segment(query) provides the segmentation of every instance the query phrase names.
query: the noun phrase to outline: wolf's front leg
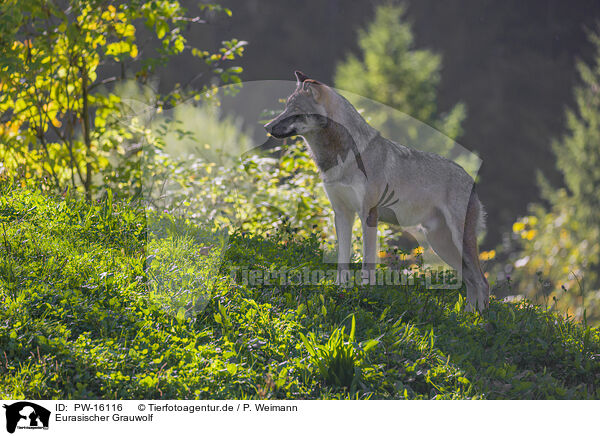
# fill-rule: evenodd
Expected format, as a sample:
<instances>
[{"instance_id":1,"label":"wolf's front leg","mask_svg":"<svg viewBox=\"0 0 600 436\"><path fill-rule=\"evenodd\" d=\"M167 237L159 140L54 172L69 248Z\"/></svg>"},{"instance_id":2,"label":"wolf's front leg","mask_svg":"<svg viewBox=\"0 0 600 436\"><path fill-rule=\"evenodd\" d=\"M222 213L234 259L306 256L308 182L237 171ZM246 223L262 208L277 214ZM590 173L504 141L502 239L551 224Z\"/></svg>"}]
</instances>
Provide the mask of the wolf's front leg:
<instances>
[{"instance_id":1,"label":"wolf's front leg","mask_svg":"<svg viewBox=\"0 0 600 436\"><path fill-rule=\"evenodd\" d=\"M351 272L349 268L351 253L352 228L355 217L355 213L348 209L339 208L335 210L335 223L336 235L338 242L338 267L336 284L343 285L348 283L349 277Z\"/></svg>"},{"instance_id":2,"label":"wolf's front leg","mask_svg":"<svg viewBox=\"0 0 600 436\"><path fill-rule=\"evenodd\" d=\"M377 257L377 230L378 218L377 209L374 207L366 214L361 215L363 241L363 253L362 276L362 285L369 284L373 285L376 284L376 277L375 273Z\"/></svg>"}]
</instances>

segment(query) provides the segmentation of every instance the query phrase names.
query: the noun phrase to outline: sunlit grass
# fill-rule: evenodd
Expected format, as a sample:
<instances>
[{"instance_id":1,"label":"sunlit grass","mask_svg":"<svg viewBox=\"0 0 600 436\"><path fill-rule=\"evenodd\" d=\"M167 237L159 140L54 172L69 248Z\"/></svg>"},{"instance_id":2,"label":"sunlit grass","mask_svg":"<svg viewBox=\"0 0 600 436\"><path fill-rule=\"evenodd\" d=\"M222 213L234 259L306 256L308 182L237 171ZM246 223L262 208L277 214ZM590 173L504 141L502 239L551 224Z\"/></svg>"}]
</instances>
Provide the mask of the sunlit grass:
<instances>
[{"instance_id":1,"label":"sunlit grass","mask_svg":"<svg viewBox=\"0 0 600 436\"><path fill-rule=\"evenodd\" d=\"M361 399L442 398L598 398L600 339L598 331L564 319L561 315L521 301L513 304L492 300L490 309L482 315L464 312L464 291L425 290L417 285L339 288L327 280L321 285L274 284L250 286L232 278L231 271L242 268L266 271L273 269L329 269L322 261L318 238L300 238L284 232L265 237L235 232L228 239L182 222L161 227L160 237L150 238L146 211L131 205L111 204L108 198L92 205L78 199L45 196L28 190L5 190L0 199L0 398L357 398Z\"/></svg>"}]
</instances>

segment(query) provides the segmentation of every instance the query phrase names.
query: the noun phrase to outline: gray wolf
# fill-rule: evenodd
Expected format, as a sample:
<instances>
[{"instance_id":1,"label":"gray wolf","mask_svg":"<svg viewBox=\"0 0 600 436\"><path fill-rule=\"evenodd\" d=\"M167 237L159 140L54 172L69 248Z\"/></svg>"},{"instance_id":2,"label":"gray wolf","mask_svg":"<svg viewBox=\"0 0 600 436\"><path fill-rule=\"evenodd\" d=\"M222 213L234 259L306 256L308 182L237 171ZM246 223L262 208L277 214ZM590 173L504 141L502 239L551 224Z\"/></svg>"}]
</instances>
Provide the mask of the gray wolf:
<instances>
[{"instance_id":1,"label":"gray wolf","mask_svg":"<svg viewBox=\"0 0 600 436\"><path fill-rule=\"evenodd\" d=\"M381 221L403 226L420 226L433 250L449 265L462 274L467 290L467 307L471 310L487 309L489 302L489 285L481 269L476 234L485 225L483 208L473 188L474 182L462 167L438 155L403 146L385 138L362 117L350 102L326 85L296 71L297 87L288 99L282 113L264 126L267 132L276 139L299 135L304 139L314 160L320 171L326 193L334 210L336 235L338 243L338 281L341 285L346 281L350 263L352 227L357 214L361 220L363 237L363 253L362 276L363 284L374 283L374 270L377 258L377 223Z\"/></svg>"}]
</instances>

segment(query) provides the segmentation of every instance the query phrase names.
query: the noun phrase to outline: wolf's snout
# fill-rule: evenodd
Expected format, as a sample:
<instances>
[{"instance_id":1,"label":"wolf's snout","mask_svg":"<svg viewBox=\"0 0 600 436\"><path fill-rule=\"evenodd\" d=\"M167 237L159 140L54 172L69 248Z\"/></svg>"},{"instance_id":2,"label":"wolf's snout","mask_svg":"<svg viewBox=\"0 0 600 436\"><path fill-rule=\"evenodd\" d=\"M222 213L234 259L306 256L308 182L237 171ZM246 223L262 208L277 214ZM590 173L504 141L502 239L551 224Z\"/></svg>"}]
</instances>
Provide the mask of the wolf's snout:
<instances>
[{"instance_id":1,"label":"wolf's snout","mask_svg":"<svg viewBox=\"0 0 600 436\"><path fill-rule=\"evenodd\" d=\"M264 125L264 127L267 132L267 133L272 134L273 124L274 126L274 120L271 121Z\"/></svg>"},{"instance_id":2,"label":"wolf's snout","mask_svg":"<svg viewBox=\"0 0 600 436\"><path fill-rule=\"evenodd\" d=\"M289 123L290 125L290 120L286 119L282 121L278 118L276 118L264 126L267 132L272 136L279 139L285 138L290 136L295 133L295 130L290 128Z\"/></svg>"},{"instance_id":3,"label":"wolf's snout","mask_svg":"<svg viewBox=\"0 0 600 436\"><path fill-rule=\"evenodd\" d=\"M268 133L272 136L276 138L282 138L286 136L282 128L282 123L277 120L279 119L276 118L265 125L264 127Z\"/></svg>"}]
</instances>

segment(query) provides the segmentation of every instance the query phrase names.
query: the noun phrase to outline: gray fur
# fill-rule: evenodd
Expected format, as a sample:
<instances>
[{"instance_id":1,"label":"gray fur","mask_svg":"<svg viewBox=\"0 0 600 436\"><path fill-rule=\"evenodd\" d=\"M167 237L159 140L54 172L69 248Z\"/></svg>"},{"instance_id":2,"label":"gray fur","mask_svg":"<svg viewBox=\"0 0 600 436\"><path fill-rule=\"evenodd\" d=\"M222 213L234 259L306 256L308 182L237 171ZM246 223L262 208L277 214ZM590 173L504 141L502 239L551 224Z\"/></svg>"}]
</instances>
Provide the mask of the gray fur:
<instances>
[{"instance_id":1,"label":"gray fur","mask_svg":"<svg viewBox=\"0 0 600 436\"><path fill-rule=\"evenodd\" d=\"M485 216L482 206L473 189L474 181L461 166L438 155L409 148L381 136L379 132L367 123L350 102L327 86L312 80L301 73L297 73L297 89L288 99L285 110L264 127L275 137L300 135L304 138L321 173L325 189L334 210L338 243L338 280L343 283L350 256L351 229L356 213L361 220L363 231L363 275L365 283L373 283L373 270L376 259L377 220L405 226L421 225L433 249L446 262L462 274L467 286L467 301L471 309L488 307L489 287L479 264L476 233L483 228Z\"/></svg>"}]
</instances>

